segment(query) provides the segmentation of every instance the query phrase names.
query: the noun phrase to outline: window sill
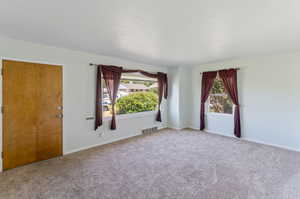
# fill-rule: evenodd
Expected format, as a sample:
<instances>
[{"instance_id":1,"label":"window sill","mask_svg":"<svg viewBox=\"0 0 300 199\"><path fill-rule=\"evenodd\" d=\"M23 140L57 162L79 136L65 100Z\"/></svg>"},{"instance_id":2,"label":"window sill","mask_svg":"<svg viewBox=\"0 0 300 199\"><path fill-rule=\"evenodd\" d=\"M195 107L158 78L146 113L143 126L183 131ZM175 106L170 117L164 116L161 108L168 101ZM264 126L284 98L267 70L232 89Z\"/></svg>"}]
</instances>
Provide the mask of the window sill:
<instances>
[{"instance_id":1,"label":"window sill","mask_svg":"<svg viewBox=\"0 0 300 199\"><path fill-rule=\"evenodd\" d=\"M136 113L126 114L116 115L116 119L119 120L119 119L123 120L121 119L137 118L152 116L155 117L155 116L157 112L158 111L145 111L147 112L142 112ZM105 117L104 116L103 121L107 121L111 120L111 119L110 115L109 117Z\"/></svg>"},{"instance_id":2,"label":"window sill","mask_svg":"<svg viewBox=\"0 0 300 199\"><path fill-rule=\"evenodd\" d=\"M210 116L214 116L227 117L233 117L233 114L219 113L205 113L205 115Z\"/></svg>"}]
</instances>

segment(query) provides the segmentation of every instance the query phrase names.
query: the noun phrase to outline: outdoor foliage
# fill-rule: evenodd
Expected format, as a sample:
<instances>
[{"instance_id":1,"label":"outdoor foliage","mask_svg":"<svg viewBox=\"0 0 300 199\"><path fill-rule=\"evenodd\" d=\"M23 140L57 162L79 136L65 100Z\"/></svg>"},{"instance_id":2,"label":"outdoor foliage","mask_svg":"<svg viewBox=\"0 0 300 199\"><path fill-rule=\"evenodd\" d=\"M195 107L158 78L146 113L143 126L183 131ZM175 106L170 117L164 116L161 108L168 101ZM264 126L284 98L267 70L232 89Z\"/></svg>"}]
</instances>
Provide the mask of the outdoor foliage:
<instances>
[{"instance_id":1,"label":"outdoor foliage","mask_svg":"<svg viewBox=\"0 0 300 199\"><path fill-rule=\"evenodd\" d=\"M146 111L151 111L156 109L158 102L158 95L152 92L136 92L120 98L118 99L116 104L118 112L118 114L134 113Z\"/></svg>"},{"instance_id":2,"label":"outdoor foliage","mask_svg":"<svg viewBox=\"0 0 300 199\"><path fill-rule=\"evenodd\" d=\"M216 78L213 85L210 96L210 99L209 112L221 113L225 113L232 114L232 107L233 105L231 100L226 91L222 80L218 78Z\"/></svg>"},{"instance_id":3,"label":"outdoor foliage","mask_svg":"<svg viewBox=\"0 0 300 199\"><path fill-rule=\"evenodd\" d=\"M211 92L213 94L221 94L225 92L225 90L223 82L220 78L216 78L214 81L214 82Z\"/></svg>"},{"instance_id":4,"label":"outdoor foliage","mask_svg":"<svg viewBox=\"0 0 300 199\"><path fill-rule=\"evenodd\" d=\"M151 88L150 87L149 92L152 92L158 95L158 88Z\"/></svg>"},{"instance_id":5,"label":"outdoor foliage","mask_svg":"<svg viewBox=\"0 0 300 199\"><path fill-rule=\"evenodd\" d=\"M209 110L210 112L219 113L223 113L232 114L232 102L228 95L220 95L222 96L215 95L211 95L210 98L210 103Z\"/></svg>"}]
</instances>

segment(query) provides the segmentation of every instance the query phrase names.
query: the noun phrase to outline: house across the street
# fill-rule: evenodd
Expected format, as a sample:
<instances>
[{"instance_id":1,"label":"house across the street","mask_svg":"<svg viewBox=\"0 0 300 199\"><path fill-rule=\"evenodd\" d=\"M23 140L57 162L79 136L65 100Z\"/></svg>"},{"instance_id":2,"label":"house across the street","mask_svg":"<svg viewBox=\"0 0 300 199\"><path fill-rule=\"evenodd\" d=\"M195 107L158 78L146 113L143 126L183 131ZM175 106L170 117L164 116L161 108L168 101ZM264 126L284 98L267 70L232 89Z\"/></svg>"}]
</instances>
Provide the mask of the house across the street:
<instances>
[{"instance_id":1,"label":"house across the street","mask_svg":"<svg viewBox=\"0 0 300 199\"><path fill-rule=\"evenodd\" d=\"M132 92L136 92L149 91L150 88L144 85L144 84L128 83L121 83L119 89L120 91L129 92L129 93Z\"/></svg>"}]
</instances>

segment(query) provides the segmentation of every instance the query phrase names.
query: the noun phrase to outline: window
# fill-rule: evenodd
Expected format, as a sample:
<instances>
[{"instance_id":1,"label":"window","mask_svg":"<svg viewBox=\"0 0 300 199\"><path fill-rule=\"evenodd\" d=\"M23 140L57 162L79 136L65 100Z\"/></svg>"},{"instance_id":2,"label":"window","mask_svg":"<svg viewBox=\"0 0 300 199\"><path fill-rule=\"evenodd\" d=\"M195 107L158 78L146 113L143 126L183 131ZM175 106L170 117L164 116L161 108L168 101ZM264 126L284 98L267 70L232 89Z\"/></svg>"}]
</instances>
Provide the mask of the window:
<instances>
[{"instance_id":1,"label":"window","mask_svg":"<svg viewBox=\"0 0 300 199\"><path fill-rule=\"evenodd\" d=\"M118 91L117 98L115 106L116 114L120 115L121 114L128 114L149 111L153 111L157 109L158 103L158 86L157 79L148 78L140 74L135 73L133 74L122 74L122 75ZM103 113L103 117L108 117L112 115L111 111L112 111L111 103L104 79L102 79L102 86L103 90L102 97Z\"/></svg>"},{"instance_id":2,"label":"window","mask_svg":"<svg viewBox=\"0 0 300 199\"><path fill-rule=\"evenodd\" d=\"M233 114L233 104L230 98L225 90L224 85L222 81L218 76L214 81L214 82L208 101L208 112L213 113Z\"/></svg>"}]
</instances>

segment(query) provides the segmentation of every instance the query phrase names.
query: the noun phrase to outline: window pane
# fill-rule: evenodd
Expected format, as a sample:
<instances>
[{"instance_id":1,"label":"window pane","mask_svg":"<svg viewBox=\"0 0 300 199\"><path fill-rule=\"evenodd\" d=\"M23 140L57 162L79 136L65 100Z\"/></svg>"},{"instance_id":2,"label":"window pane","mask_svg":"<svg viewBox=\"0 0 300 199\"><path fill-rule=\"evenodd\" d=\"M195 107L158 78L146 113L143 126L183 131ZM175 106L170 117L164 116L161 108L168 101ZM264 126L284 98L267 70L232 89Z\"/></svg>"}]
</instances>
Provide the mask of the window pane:
<instances>
[{"instance_id":1,"label":"window pane","mask_svg":"<svg viewBox=\"0 0 300 199\"><path fill-rule=\"evenodd\" d=\"M214 82L211 92L213 94L220 94L225 93L225 90L224 85L222 81L219 77L217 77Z\"/></svg>"},{"instance_id":2,"label":"window pane","mask_svg":"<svg viewBox=\"0 0 300 199\"><path fill-rule=\"evenodd\" d=\"M129 74L131 75L124 74L121 78L120 84L117 96L116 104L115 106L116 114L125 114L156 110L158 103L158 85L156 79L148 78L139 74ZM104 80L103 81L103 111L103 116L106 117L111 116L112 109L111 104Z\"/></svg>"},{"instance_id":3,"label":"window pane","mask_svg":"<svg viewBox=\"0 0 300 199\"><path fill-rule=\"evenodd\" d=\"M104 79L102 79L102 101L103 113L103 117L106 117L111 116L111 103L108 92L106 86Z\"/></svg>"},{"instance_id":4,"label":"window pane","mask_svg":"<svg viewBox=\"0 0 300 199\"><path fill-rule=\"evenodd\" d=\"M211 94L209 100L209 112L220 113L232 114L233 105L231 99L227 96L229 95L215 95Z\"/></svg>"},{"instance_id":5,"label":"window pane","mask_svg":"<svg viewBox=\"0 0 300 199\"><path fill-rule=\"evenodd\" d=\"M226 92L223 82L218 76L214 81L214 82L209 98L209 105L208 110L209 112L218 113L232 114L233 112L233 104L230 98Z\"/></svg>"}]
</instances>

